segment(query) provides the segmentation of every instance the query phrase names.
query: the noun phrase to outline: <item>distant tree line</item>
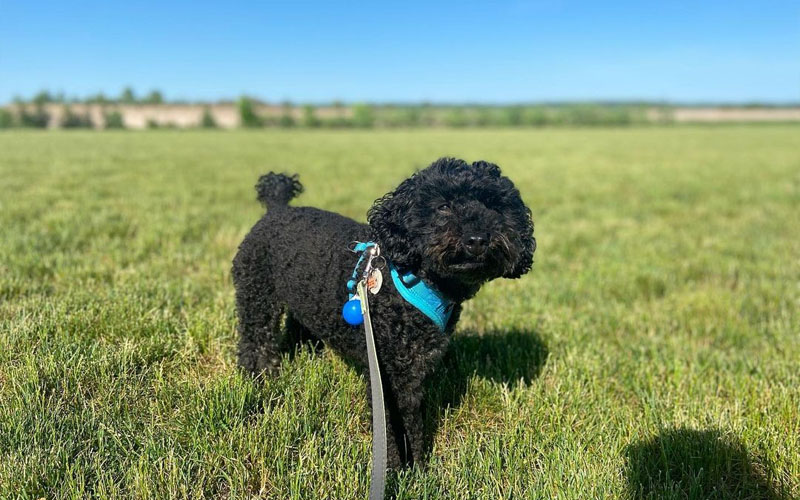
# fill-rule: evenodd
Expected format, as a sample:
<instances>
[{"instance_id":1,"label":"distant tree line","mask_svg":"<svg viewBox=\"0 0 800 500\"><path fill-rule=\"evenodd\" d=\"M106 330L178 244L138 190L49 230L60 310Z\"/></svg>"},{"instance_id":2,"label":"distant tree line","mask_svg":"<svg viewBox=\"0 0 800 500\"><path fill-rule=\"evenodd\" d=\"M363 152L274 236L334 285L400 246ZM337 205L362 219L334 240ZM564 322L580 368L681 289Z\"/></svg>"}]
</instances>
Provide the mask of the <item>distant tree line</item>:
<instances>
[{"instance_id":1,"label":"distant tree line","mask_svg":"<svg viewBox=\"0 0 800 500\"><path fill-rule=\"evenodd\" d=\"M335 128L371 128L381 124L377 122L374 107L366 104L356 104L349 108L338 102L326 107L329 116L319 116L319 108L311 105L304 105L299 108L289 102L281 103L279 115L259 113L258 108L264 104L254 99L244 96L237 101L237 108L241 126L247 128L272 127L290 128L295 127L318 128L322 127Z\"/></svg>"},{"instance_id":2,"label":"distant tree line","mask_svg":"<svg viewBox=\"0 0 800 500\"><path fill-rule=\"evenodd\" d=\"M114 105L125 104L161 104L165 102L162 93L158 90L153 90L138 99L132 87L125 87L116 98L109 97L102 93L98 93L84 98L68 97L62 92L54 93L44 89L28 100L18 97L14 98L12 109L0 108L0 128L20 127L25 128L45 128L49 126L52 117L48 106L60 104L63 106L59 122L55 125L62 128L94 128L95 124L88 112L78 113L74 112L71 104L92 104L101 106L103 118L99 125L108 129L118 129L125 128L122 113L115 109L105 109Z\"/></svg>"},{"instance_id":3,"label":"distant tree line","mask_svg":"<svg viewBox=\"0 0 800 500\"><path fill-rule=\"evenodd\" d=\"M0 129L9 128L47 128L52 125L56 128L71 129L75 128L98 129L125 129L124 117L121 110L101 108L101 119L96 123L88 111L76 112L71 104L63 104L56 123L50 123L54 120L52 114L44 104L17 104L11 109L0 108ZM205 107L202 115L196 127L203 128L217 128L217 123L209 108ZM146 123L146 128L179 128L175 123L160 123L150 118Z\"/></svg>"},{"instance_id":4,"label":"distant tree line","mask_svg":"<svg viewBox=\"0 0 800 500\"><path fill-rule=\"evenodd\" d=\"M360 103L348 105L337 101L325 106L297 105L287 101L278 106L270 105L251 97L241 96L235 104L240 126L246 128L276 127L281 128L383 128L446 127L455 128L486 127L633 126L656 122L671 122L671 107L649 103L577 103L502 106L472 105L441 106L424 103L411 105L375 105ZM114 99L99 93L82 99L65 97L64 93L52 93L44 89L28 100L16 98L12 106L0 109L0 128L18 127L43 128L52 125L63 128L125 128L124 113L117 108L121 105L158 105L167 103L159 90L153 90L140 98L131 87L126 87ZM196 127L214 128L219 125L209 106L205 105ZM86 107L79 107L85 111L75 112L74 104L100 106L101 119L95 124ZM159 123L152 119L147 122L147 128L175 128L175 125ZM58 123L51 123L53 106L61 104ZM647 112L654 108L659 112L654 115Z\"/></svg>"},{"instance_id":5,"label":"distant tree line","mask_svg":"<svg viewBox=\"0 0 800 500\"><path fill-rule=\"evenodd\" d=\"M7 109L0 108L0 129L16 127L23 128L47 128L51 121L51 114L42 104L37 105L28 105L16 106L14 111ZM96 124L88 112L76 113L69 104L64 104L59 121L54 125L59 128L98 128L94 125L107 129L121 129L125 128L123 117L120 111L116 110L103 111L103 117L101 122Z\"/></svg>"},{"instance_id":6,"label":"distant tree line","mask_svg":"<svg viewBox=\"0 0 800 500\"><path fill-rule=\"evenodd\" d=\"M21 97L15 97L13 101L16 105L33 104L75 104L79 103L86 104L149 104L154 105L166 103L163 94L160 90L154 89L139 98L132 87L124 87L118 96L109 96L102 92L83 97L67 96L62 92L52 92L48 90L42 90L27 100Z\"/></svg>"},{"instance_id":7,"label":"distant tree line","mask_svg":"<svg viewBox=\"0 0 800 500\"><path fill-rule=\"evenodd\" d=\"M647 114L648 107L637 105L566 104L562 105L471 106L387 105L378 106L361 103L346 107L340 103L322 107L305 105L300 108L300 113L296 112L297 107L287 103L282 104L280 116L262 114L258 112L259 102L249 97L241 97L237 104L240 122L243 127L252 128L264 127L349 128L447 127L457 128L476 127L534 127L557 126L629 126L651 123L652 119ZM662 109L662 121L669 121L670 114Z\"/></svg>"}]
</instances>

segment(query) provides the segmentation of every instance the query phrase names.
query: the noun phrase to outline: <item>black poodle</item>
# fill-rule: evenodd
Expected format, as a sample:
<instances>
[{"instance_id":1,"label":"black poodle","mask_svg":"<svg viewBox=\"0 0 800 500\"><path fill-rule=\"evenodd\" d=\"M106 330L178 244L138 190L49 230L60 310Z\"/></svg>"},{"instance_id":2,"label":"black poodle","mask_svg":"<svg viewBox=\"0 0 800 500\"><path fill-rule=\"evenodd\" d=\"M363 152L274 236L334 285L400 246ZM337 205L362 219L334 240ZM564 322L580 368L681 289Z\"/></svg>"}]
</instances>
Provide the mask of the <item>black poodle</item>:
<instances>
[{"instance_id":1,"label":"black poodle","mask_svg":"<svg viewBox=\"0 0 800 500\"><path fill-rule=\"evenodd\" d=\"M499 167L487 162L468 163L454 158L442 158L402 182L394 191L377 200L368 213L368 225L314 207L289 207L288 202L303 190L296 176L270 173L261 177L256 186L259 201L269 209L244 239L232 264L240 334L238 353L239 366L253 375L276 372L283 354L291 351L299 340L321 341L362 368L368 366L364 330L348 325L342 317L342 306L348 299L348 284L359 256L347 249L352 241L375 242L389 265L407 276L415 275L449 305L442 327L400 295L397 284L387 277L377 295L370 295L371 316L387 401L387 424L389 428L389 464L394 468L423 459L422 387L424 379L432 373L445 352L461 310L461 303L474 296L483 284L498 277L518 278L531 268L536 245L531 214L511 180L501 175Z\"/></svg>"}]
</instances>

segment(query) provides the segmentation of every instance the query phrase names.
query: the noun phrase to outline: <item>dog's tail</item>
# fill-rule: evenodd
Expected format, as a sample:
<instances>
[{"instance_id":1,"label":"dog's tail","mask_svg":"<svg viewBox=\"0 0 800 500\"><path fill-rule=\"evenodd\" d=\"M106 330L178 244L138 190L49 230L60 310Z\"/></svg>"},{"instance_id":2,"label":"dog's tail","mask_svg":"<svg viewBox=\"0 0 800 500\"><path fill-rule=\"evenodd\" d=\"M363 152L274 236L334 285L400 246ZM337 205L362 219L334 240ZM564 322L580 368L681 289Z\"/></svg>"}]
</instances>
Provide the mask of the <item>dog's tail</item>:
<instances>
[{"instance_id":1,"label":"dog's tail","mask_svg":"<svg viewBox=\"0 0 800 500\"><path fill-rule=\"evenodd\" d=\"M290 200L294 198L303 191L303 185L299 182L297 174L291 175L271 172L261 176L255 186L257 193L257 199L266 207L283 206L287 205Z\"/></svg>"}]
</instances>

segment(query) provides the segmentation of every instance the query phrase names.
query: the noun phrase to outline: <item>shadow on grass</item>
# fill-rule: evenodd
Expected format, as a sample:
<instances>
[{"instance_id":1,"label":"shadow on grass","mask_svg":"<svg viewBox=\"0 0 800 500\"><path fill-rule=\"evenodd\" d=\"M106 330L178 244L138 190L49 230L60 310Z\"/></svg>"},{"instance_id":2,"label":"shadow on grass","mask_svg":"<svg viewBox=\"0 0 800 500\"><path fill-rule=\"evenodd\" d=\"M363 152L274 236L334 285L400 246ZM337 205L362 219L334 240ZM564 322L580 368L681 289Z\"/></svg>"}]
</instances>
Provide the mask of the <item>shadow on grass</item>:
<instances>
[{"instance_id":1,"label":"shadow on grass","mask_svg":"<svg viewBox=\"0 0 800 500\"><path fill-rule=\"evenodd\" d=\"M464 332L454 335L441 365L426 382L424 399L425 445L427 453L431 451L434 437L444 417L446 408L457 408L462 402L467 391L470 379L475 376L514 387L521 383L527 384L538 377L548 357L548 350L538 334L532 331L492 331L481 334Z\"/></svg>"},{"instance_id":2,"label":"shadow on grass","mask_svg":"<svg viewBox=\"0 0 800 500\"><path fill-rule=\"evenodd\" d=\"M742 443L736 439L722 434L716 430L675 429L666 431L648 440L632 444L626 450L628 488L632 499L720 499L735 498L758 499L789 499L788 495L767 476L766 469L762 463L750 455Z\"/></svg>"}]
</instances>

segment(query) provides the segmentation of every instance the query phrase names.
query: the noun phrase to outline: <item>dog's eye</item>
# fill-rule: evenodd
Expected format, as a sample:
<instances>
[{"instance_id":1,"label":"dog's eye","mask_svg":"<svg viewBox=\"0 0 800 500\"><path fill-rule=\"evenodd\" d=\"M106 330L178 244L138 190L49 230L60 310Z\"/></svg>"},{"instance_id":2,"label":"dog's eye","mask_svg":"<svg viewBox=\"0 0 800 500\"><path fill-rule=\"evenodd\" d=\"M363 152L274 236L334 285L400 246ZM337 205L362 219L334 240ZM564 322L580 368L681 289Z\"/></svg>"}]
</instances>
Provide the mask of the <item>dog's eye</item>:
<instances>
[{"instance_id":1,"label":"dog's eye","mask_svg":"<svg viewBox=\"0 0 800 500\"><path fill-rule=\"evenodd\" d=\"M437 207L437 211L444 213L448 213L451 211L450 206L448 203L442 203Z\"/></svg>"}]
</instances>

